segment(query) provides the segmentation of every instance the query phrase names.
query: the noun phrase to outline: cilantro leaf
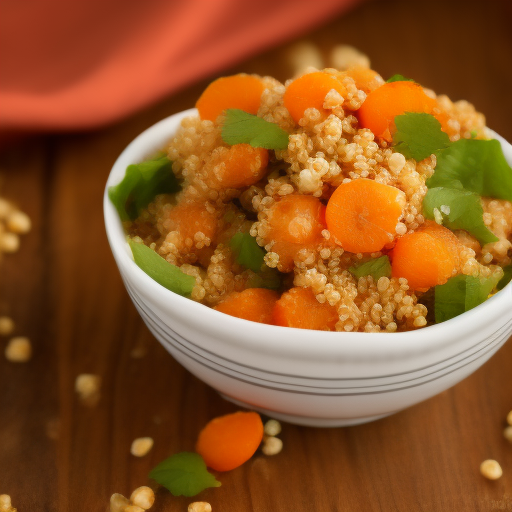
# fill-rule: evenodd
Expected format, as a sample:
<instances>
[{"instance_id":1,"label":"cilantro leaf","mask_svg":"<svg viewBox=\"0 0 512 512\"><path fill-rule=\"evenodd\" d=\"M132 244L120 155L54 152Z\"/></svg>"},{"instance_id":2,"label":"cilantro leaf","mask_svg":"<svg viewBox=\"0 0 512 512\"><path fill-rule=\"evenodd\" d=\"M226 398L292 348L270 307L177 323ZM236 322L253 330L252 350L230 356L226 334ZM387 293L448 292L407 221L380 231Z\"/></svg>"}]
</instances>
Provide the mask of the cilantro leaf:
<instances>
[{"instance_id":1,"label":"cilantro leaf","mask_svg":"<svg viewBox=\"0 0 512 512\"><path fill-rule=\"evenodd\" d=\"M264 263L264 258L265 252L257 243L255 238L248 233L237 232L230 240L229 244L235 255L237 263L256 272L260 272Z\"/></svg>"},{"instance_id":2,"label":"cilantro leaf","mask_svg":"<svg viewBox=\"0 0 512 512\"><path fill-rule=\"evenodd\" d=\"M180 295L186 296L190 295L195 284L195 278L184 273L176 266L171 264L151 249L144 244L129 240L129 244L136 264L147 274L154 280L166 288Z\"/></svg>"},{"instance_id":3,"label":"cilantro leaf","mask_svg":"<svg viewBox=\"0 0 512 512\"><path fill-rule=\"evenodd\" d=\"M207 488L214 487L218 487L222 484L208 471L205 462L199 454L190 452L181 452L170 457L159 464L149 473L149 477L168 489L175 496L184 496L191 497L196 495Z\"/></svg>"},{"instance_id":4,"label":"cilantro leaf","mask_svg":"<svg viewBox=\"0 0 512 512\"><path fill-rule=\"evenodd\" d=\"M460 139L438 153L436 169L432 177L427 182L428 188L441 187L464 189L485 196L512 201L512 169L505 159L500 143L496 140Z\"/></svg>"},{"instance_id":5,"label":"cilantro leaf","mask_svg":"<svg viewBox=\"0 0 512 512\"><path fill-rule=\"evenodd\" d=\"M232 145L242 143L247 143L254 147L278 150L283 150L288 147L289 137L288 133L276 124L264 120L255 115L250 114L238 109L227 109L226 116L222 130L222 138L225 143Z\"/></svg>"},{"instance_id":6,"label":"cilantro leaf","mask_svg":"<svg viewBox=\"0 0 512 512\"><path fill-rule=\"evenodd\" d=\"M376 281L381 277L391 277L391 265L388 257L389 256L385 255L378 258L372 259L366 262L349 268L348 270L357 278L363 277L369 275L373 277L374 281Z\"/></svg>"},{"instance_id":7,"label":"cilantro leaf","mask_svg":"<svg viewBox=\"0 0 512 512\"><path fill-rule=\"evenodd\" d=\"M126 170L124 178L118 185L110 187L108 191L109 198L116 208L122 221L133 220L138 217L140 211L148 205L156 195L164 193L173 193L180 190L180 186L176 178L172 172L172 162L165 156L159 156L157 158L137 164L129 165Z\"/></svg>"},{"instance_id":8,"label":"cilantro leaf","mask_svg":"<svg viewBox=\"0 0 512 512\"><path fill-rule=\"evenodd\" d=\"M498 283L496 287L498 291L503 289L512 279L512 265L509 265L503 268L504 274L500 281Z\"/></svg>"},{"instance_id":9,"label":"cilantro leaf","mask_svg":"<svg viewBox=\"0 0 512 512\"><path fill-rule=\"evenodd\" d=\"M412 158L418 162L446 147L450 144L449 136L441 130L441 125L435 117L426 113L416 113L409 112L395 117L396 132L393 134L394 150L402 154L407 158Z\"/></svg>"},{"instance_id":10,"label":"cilantro leaf","mask_svg":"<svg viewBox=\"0 0 512 512\"><path fill-rule=\"evenodd\" d=\"M481 278L460 274L451 278L444 284L435 287L435 319L436 323L440 323L455 317L465 312L470 310L484 302L495 287L501 277L502 273L496 273L487 278Z\"/></svg>"},{"instance_id":11,"label":"cilantro leaf","mask_svg":"<svg viewBox=\"0 0 512 512\"><path fill-rule=\"evenodd\" d=\"M281 280L278 272L274 269L268 267L264 262L265 251L257 243L254 237L247 233L238 232L230 239L229 244L234 254L238 264L255 272L257 274L248 283L250 287L277 289L281 287Z\"/></svg>"},{"instance_id":12,"label":"cilantro leaf","mask_svg":"<svg viewBox=\"0 0 512 512\"><path fill-rule=\"evenodd\" d=\"M395 74L389 78L386 82L386 83L390 83L400 81L406 81L415 82L413 79L409 78L406 77L400 74Z\"/></svg>"},{"instance_id":13,"label":"cilantro leaf","mask_svg":"<svg viewBox=\"0 0 512 512\"><path fill-rule=\"evenodd\" d=\"M483 245L500 240L485 225L483 219L483 210L479 195L469 191L439 187L429 189L423 201L423 213L427 219L435 219L434 210L436 209L441 213L448 207L449 213L443 215L443 225L452 230L462 229L470 233Z\"/></svg>"}]
</instances>

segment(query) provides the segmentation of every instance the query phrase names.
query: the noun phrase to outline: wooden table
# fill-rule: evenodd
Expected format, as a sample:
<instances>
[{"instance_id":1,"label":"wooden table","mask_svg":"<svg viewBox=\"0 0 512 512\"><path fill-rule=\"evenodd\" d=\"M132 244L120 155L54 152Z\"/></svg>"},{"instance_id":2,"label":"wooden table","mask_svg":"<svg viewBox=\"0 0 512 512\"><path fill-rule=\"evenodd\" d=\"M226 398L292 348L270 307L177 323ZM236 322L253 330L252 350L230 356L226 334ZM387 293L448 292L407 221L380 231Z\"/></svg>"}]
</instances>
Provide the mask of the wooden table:
<instances>
[{"instance_id":1,"label":"wooden table","mask_svg":"<svg viewBox=\"0 0 512 512\"><path fill-rule=\"evenodd\" d=\"M55 511L85 512L104 511L113 492L129 495L134 488L147 483L148 470L172 453L193 448L199 430L211 418L236 409L178 365L149 333L126 294L108 246L103 228L102 193L109 170L117 155L139 132L163 117L192 106L208 81L201 82L114 126L88 133L36 136L3 150L0 162L4 178L2 194L18 202L33 220L33 231L23 239L19 254L5 257L1 264L1 314L10 314L17 323L16 333L31 337L35 354L28 364L13 364L0 357L0 493L9 493L19 512ZM502 436L506 414L512 407L512 345L510 341L489 362L462 383L432 399L380 421L350 428L320 429L283 425L284 451L272 459L259 454L241 468L221 475L222 488L206 490L199 498L211 502L214 511L364 511L485 511L512 510L512 447ZM319 45L325 56L336 43L352 44L367 53L384 78L399 72L455 99L466 98L487 114L488 125L512 141L512 10L510 1L411 2L404 0L364 3L346 15L303 37ZM291 71L287 58L288 44L249 59L222 75L242 71L270 74L284 81ZM97 373L103 379L101 399L96 407L83 406L74 392L75 377L82 373ZM153 511L185 511L192 499L176 498L160 490ZM499 460L505 475L494 483L479 476L479 464L488 457ZM140 436L153 436L156 445L145 458L130 456L131 441Z\"/></svg>"}]
</instances>

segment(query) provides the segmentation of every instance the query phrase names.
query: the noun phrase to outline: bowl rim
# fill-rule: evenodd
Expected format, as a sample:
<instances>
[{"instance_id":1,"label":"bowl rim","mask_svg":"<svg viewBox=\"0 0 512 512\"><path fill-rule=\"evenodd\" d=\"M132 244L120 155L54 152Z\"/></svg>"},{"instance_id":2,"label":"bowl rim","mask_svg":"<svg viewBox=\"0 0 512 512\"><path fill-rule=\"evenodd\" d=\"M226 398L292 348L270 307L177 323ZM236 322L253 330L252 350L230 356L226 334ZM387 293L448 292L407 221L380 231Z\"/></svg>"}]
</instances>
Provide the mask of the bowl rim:
<instances>
[{"instance_id":1,"label":"bowl rim","mask_svg":"<svg viewBox=\"0 0 512 512\"><path fill-rule=\"evenodd\" d=\"M109 174L105 188L103 200L105 226L108 240L121 275L135 284L137 290L144 290L144 295L151 298L152 306L158 308L158 304L165 304L165 308L172 308L187 323L231 345L240 344L259 351L264 350L282 354L311 353L312 337L314 337L314 353L343 353L348 352L365 357L372 351L382 352L382 347L386 347L386 353L405 354L430 352L460 341L461 335L470 335L503 317L511 316L512 282L479 306L448 321L411 331L389 333L385 332L373 333L359 332L315 331L256 323L221 313L207 306L176 294L157 283L135 264L119 217L115 208L108 198L108 189L121 180L128 165L141 161L162 148L170 140L185 117L196 115L198 111L193 108L173 114L152 125L136 137L123 151L116 160ZM490 135L500 141L506 160L512 166L512 145L488 128ZM243 331L245 336L232 335Z\"/></svg>"}]
</instances>

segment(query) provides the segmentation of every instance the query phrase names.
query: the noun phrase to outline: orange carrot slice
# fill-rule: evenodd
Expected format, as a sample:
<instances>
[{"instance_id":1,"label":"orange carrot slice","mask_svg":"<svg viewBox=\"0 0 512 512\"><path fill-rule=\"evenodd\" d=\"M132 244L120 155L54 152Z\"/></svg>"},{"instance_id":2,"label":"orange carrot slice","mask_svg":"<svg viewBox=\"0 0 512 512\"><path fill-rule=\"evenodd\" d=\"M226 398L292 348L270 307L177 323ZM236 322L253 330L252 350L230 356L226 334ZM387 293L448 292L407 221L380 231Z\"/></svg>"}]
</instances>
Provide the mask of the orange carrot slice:
<instances>
[{"instance_id":1,"label":"orange carrot slice","mask_svg":"<svg viewBox=\"0 0 512 512\"><path fill-rule=\"evenodd\" d=\"M379 251L394 239L396 226L405 204L405 194L397 188L379 183L373 180L361 178L340 185L334 192L328 202L326 212L326 220L328 229L336 238L339 243L345 250L356 253L371 252Z\"/></svg>"},{"instance_id":2,"label":"orange carrot slice","mask_svg":"<svg viewBox=\"0 0 512 512\"><path fill-rule=\"evenodd\" d=\"M448 229L433 222L428 222L425 226L417 231L409 233L398 239L391 254L392 264L392 277L405 277L408 281L409 287L413 290L424 291L433 286L444 284L451 277L457 272L459 266L458 255L460 248L460 244L456 236Z\"/></svg>"},{"instance_id":3,"label":"orange carrot slice","mask_svg":"<svg viewBox=\"0 0 512 512\"><path fill-rule=\"evenodd\" d=\"M312 290L308 288L295 287L284 293L279 300L275 304L273 313L274 323L281 326L315 330L335 330L335 326L339 319L337 309L328 303L319 303L316 298Z\"/></svg>"},{"instance_id":4,"label":"orange carrot slice","mask_svg":"<svg viewBox=\"0 0 512 512\"><path fill-rule=\"evenodd\" d=\"M300 249L310 247L322 241L322 230L326 229L325 218L325 207L317 197L295 194L290 194L275 202L268 212L269 231L265 239L266 243L271 241L275 242L271 250L280 256L278 268L283 272L292 271L294 257Z\"/></svg>"},{"instance_id":5,"label":"orange carrot slice","mask_svg":"<svg viewBox=\"0 0 512 512\"><path fill-rule=\"evenodd\" d=\"M390 142L392 141L392 133L394 129L394 120L395 116L404 114L406 112L418 112L431 113L436 106L436 100L426 95L422 87L414 82L404 81L402 82L398 81L396 82L386 83L380 87L369 93L366 99L358 112L358 117L362 127L370 129L376 136L381 137Z\"/></svg>"},{"instance_id":6,"label":"orange carrot slice","mask_svg":"<svg viewBox=\"0 0 512 512\"><path fill-rule=\"evenodd\" d=\"M346 70L347 75L354 79L357 88L367 93L371 92L381 86L385 83L382 77L375 71L369 68L362 66L354 66Z\"/></svg>"},{"instance_id":7,"label":"orange carrot slice","mask_svg":"<svg viewBox=\"0 0 512 512\"><path fill-rule=\"evenodd\" d=\"M275 304L279 297L278 293L269 289L257 288L252 288L239 292L233 292L226 296L224 300L216 306L213 309L232 316L256 322L268 324L273 324L272 311Z\"/></svg>"},{"instance_id":8,"label":"orange carrot slice","mask_svg":"<svg viewBox=\"0 0 512 512\"><path fill-rule=\"evenodd\" d=\"M324 72L314 72L302 76L290 83L285 92L283 100L285 106L296 123L298 123L303 116L306 109L311 108L315 108L322 113L328 112L323 107L325 98L328 92L333 89L337 91L341 96L345 97L347 92L345 86L334 76Z\"/></svg>"},{"instance_id":9,"label":"orange carrot slice","mask_svg":"<svg viewBox=\"0 0 512 512\"><path fill-rule=\"evenodd\" d=\"M208 86L197 101L196 106L199 112L201 119L206 120L215 121L220 114L225 110L230 108L239 109L252 114L257 114L260 105L261 95L264 89L264 85L260 79L254 76L243 74L239 74L217 79Z\"/></svg>"},{"instance_id":10,"label":"orange carrot slice","mask_svg":"<svg viewBox=\"0 0 512 512\"><path fill-rule=\"evenodd\" d=\"M264 177L267 171L268 159L268 150L261 148L256 148L244 143L231 146L221 162L213 161L205 167L209 175L207 179L208 185L213 189L241 188L252 185Z\"/></svg>"},{"instance_id":11,"label":"orange carrot slice","mask_svg":"<svg viewBox=\"0 0 512 512\"><path fill-rule=\"evenodd\" d=\"M212 420L201 430L196 446L196 450L203 458L207 466L218 471L229 471L241 465L252 457L262 441L263 435L263 426L260 416L255 412L236 412Z\"/></svg>"},{"instance_id":12,"label":"orange carrot slice","mask_svg":"<svg viewBox=\"0 0 512 512\"><path fill-rule=\"evenodd\" d=\"M212 241L214 240L217 234L219 226L219 222L217 214L206 209L206 203L200 202L194 203L181 203L169 210L167 218L164 222L164 226L167 231L177 231L181 236L184 243L189 238L193 243L198 233L202 233Z\"/></svg>"}]
</instances>

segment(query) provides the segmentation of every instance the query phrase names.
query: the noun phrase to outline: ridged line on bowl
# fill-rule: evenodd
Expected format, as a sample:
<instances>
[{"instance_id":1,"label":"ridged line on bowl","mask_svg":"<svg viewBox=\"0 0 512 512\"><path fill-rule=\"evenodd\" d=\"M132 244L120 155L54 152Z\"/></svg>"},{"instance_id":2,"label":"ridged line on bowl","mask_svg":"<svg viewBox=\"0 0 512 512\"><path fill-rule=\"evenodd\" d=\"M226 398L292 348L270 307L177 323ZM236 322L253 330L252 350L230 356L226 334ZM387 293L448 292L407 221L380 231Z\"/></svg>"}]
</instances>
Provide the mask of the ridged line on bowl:
<instances>
[{"instance_id":1,"label":"ridged line on bowl","mask_svg":"<svg viewBox=\"0 0 512 512\"><path fill-rule=\"evenodd\" d=\"M376 394L394 392L412 388L437 380L465 367L486 356L490 357L508 338L512 330L512 319L498 330L490 337L460 354L458 359L450 358L450 363L440 368L434 368L436 365L394 375L392 377L421 372L425 370L431 371L406 380L396 381L384 384L373 385L369 383L377 379L387 378L391 376L353 379L342 378L338 379L307 378L285 374L264 371L221 358L210 352L199 347L183 337L159 319L157 315L144 306L143 302L130 285L125 283L129 294L149 329L158 340L210 370L245 383L276 390L293 393L299 393L322 396L350 396ZM335 386L340 381L352 382L355 380L365 381L369 384L365 386L360 383L344 387ZM291 383L290 379L314 381L323 385L314 386L310 383ZM234 367L254 370L266 377L242 372ZM287 383L269 379L270 374L273 378L281 376ZM340 390L365 390L359 392L341 393ZM330 389L328 393L319 393L319 389ZM406 386L392 387L400 384L409 384ZM214 361L220 358L224 364ZM470 354L466 353L475 348ZM225 365L230 363L232 367ZM433 375L437 376L429 379Z\"/></svg>"}]
</instances>

